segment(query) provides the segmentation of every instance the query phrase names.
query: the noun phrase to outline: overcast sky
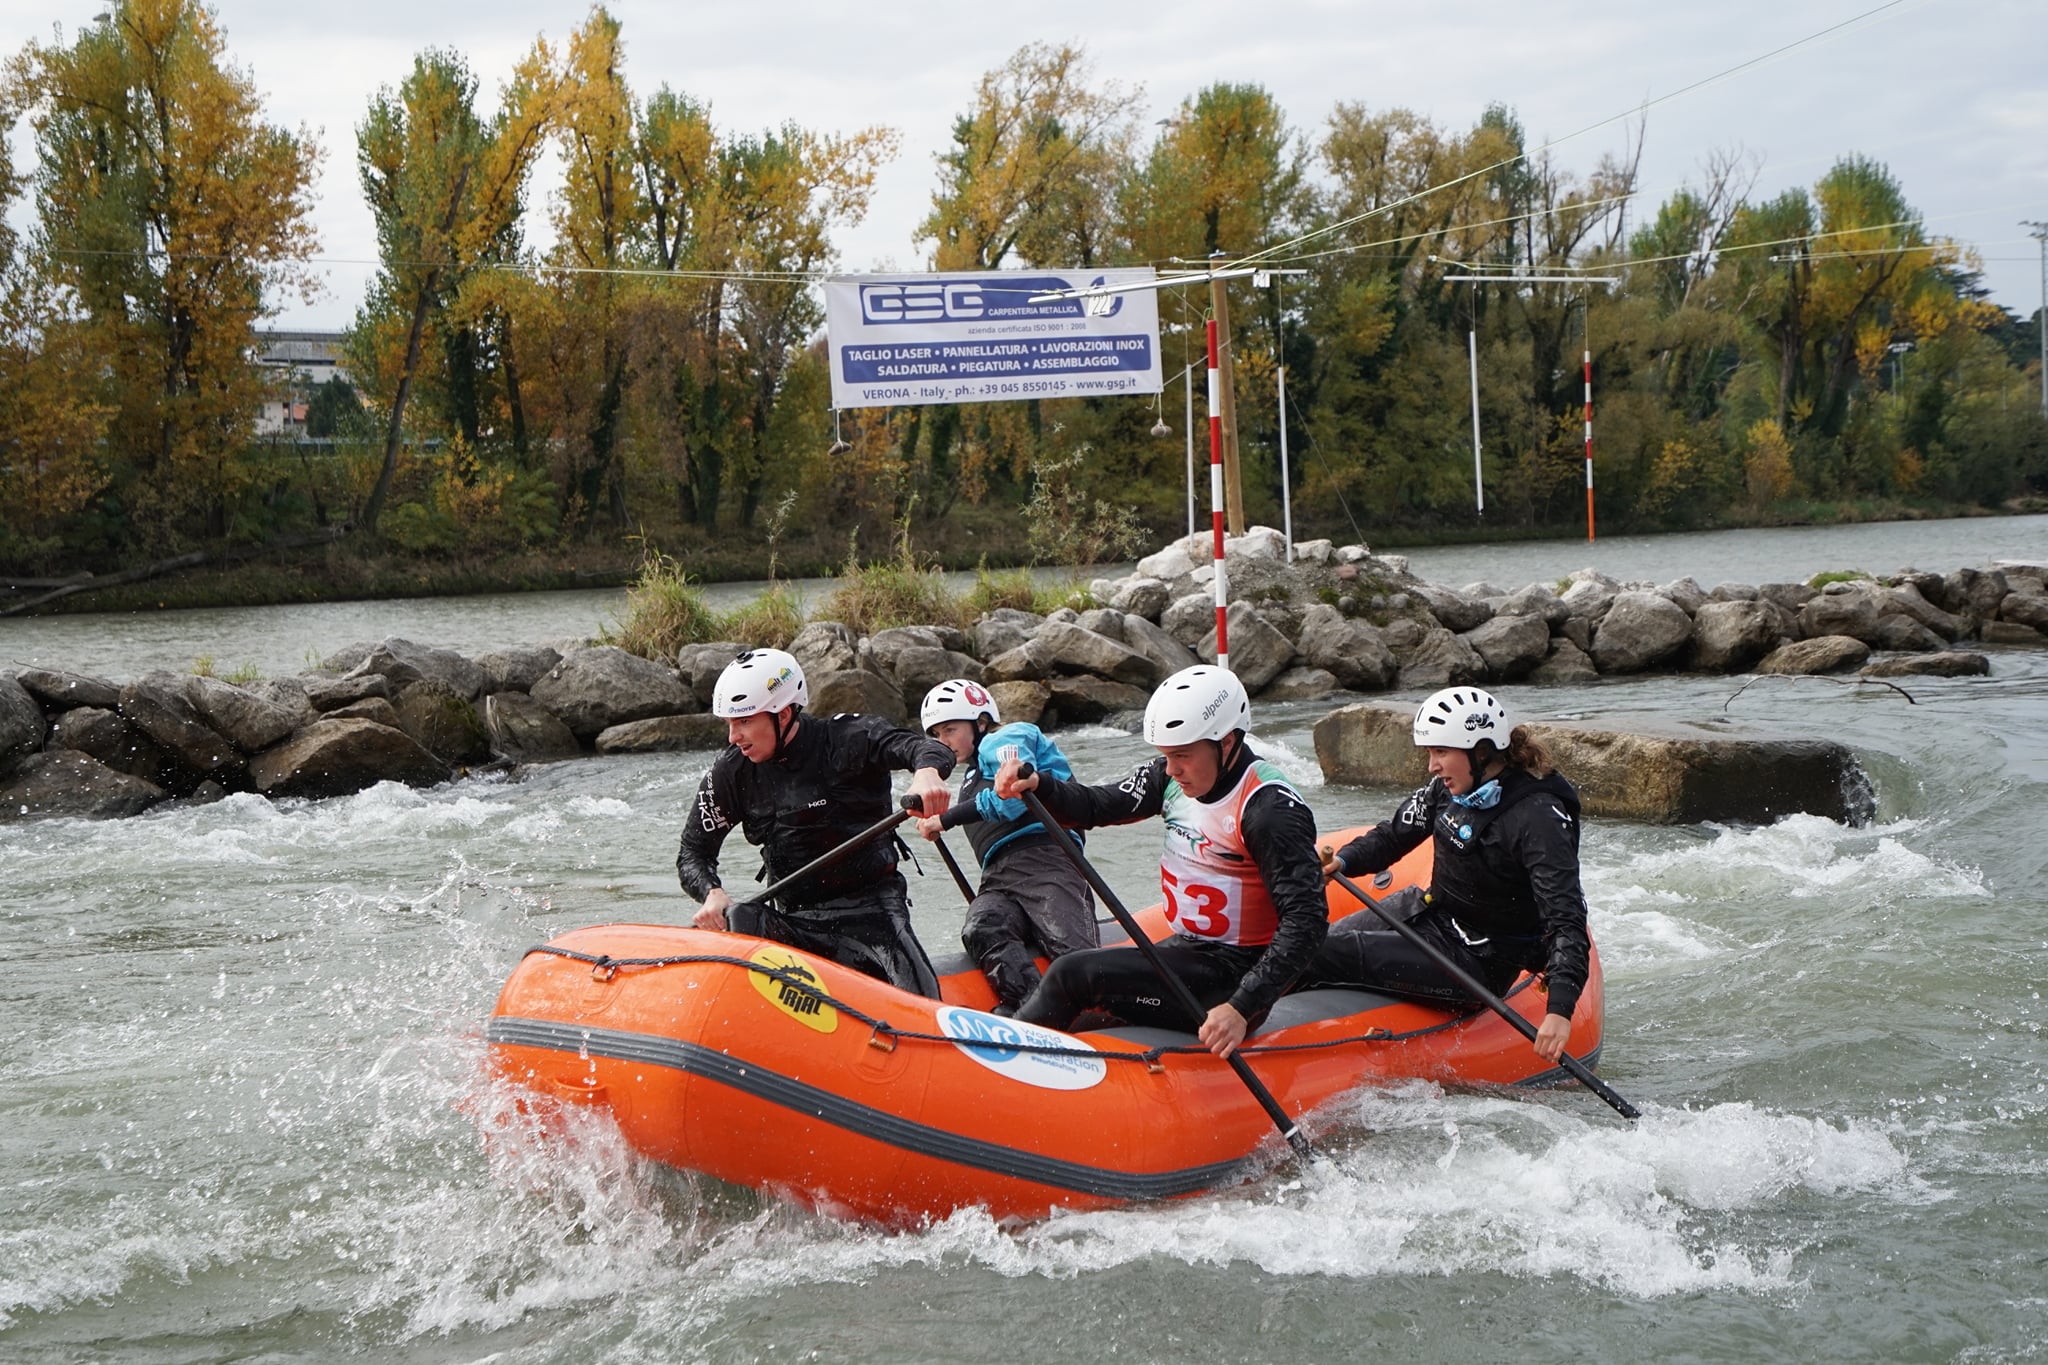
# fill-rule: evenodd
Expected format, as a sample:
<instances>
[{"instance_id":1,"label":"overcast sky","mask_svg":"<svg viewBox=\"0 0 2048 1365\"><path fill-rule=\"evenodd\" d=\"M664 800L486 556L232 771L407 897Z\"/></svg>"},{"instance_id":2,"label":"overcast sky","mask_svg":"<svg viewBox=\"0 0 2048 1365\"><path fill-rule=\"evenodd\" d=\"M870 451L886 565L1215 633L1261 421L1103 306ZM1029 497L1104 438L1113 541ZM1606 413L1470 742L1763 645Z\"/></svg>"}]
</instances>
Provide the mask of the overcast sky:
<instances>
[{"instance_id":1,"label":"overcast sky","mask_svg":"<svg viewBox=\"0 0 2048 1365\"><path fill-rule=\"evenodd\" d=\"M865 5L798 0L618 1L630 84L643 97L664 84L708 102L719 126L750 131L791 121L827 132L883 123L898 129L902 150L881 176L870 217L838 240L844 269L921 268L928 263L910 235L929 206L936 154L979 77L1027 41L1079 41L1092 59L1096 80L1143 86L1149 123L1210 82L1257 82L1275 95L1297 131L1313 141L1338 101L1412 109L1449 128L1467 128L1492 100L1514 108L1534 144L1561 138L1871 10L1882 0L1723 0L1711 5L1649 0L1599 6L1561 0L1475 0L1458 6L1291 0L1229 5L1210 0L1043 0L1021 7L911 0ZM1691 178L1714 149L1741 148L1762 158L1758 197L1816 180L1838 157L1858 152L1887 163L1930 232L1978 246L1995 299L2026 316L2040 303L2039 255L2019 219L2048 219L2048 12L2042 0L1904 0L1844 30L1650 108L1635 219ZM420 48L443 46L463 52L491 96L536 35L562 40L588 13L576 0L499 0L491 5L360 0L334 5L218 0L231 58L252 73L273 121L312 129L325 150L316 214L327 295L309 308L293 301L276 326L339 327L350 321L372 267L374 235L356 183L354 129L374 91L402 79ZM0 0L0 39L8 53L62 25L69 35L106 7L100 0ZM1625 140L1622 124L1612 124L1559 145L1559 164L1581 174Z\"/></svg>"}]
</instances>

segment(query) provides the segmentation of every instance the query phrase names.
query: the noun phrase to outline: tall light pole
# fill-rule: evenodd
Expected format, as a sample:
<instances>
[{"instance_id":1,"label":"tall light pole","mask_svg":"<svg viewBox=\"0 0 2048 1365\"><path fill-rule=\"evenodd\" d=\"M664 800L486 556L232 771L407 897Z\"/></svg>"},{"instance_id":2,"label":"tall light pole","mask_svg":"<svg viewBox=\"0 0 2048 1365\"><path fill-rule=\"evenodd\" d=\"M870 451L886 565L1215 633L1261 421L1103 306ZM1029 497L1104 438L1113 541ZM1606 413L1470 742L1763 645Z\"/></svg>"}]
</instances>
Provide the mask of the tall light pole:
<instances>
[{"instance_id":1,"label":"tall light pole","mask_svg":"<svg viewBox=\"0 0 2048 1365\"><path fill-rule=\"evenodd\" d=\"M2048 222L2023 219L2021 225L2032 229L2030 235L2041 244L2042 278L2042 303L2036 319L2041 351L2042 408L2044 417L2048 417Z\"/></svg>"},{"instance_id":2,"label":"tall light pole","mask_svg":"<svg viewBox=\"0 0 2048 1365\"><path fill-rule=\"evenodd\" d=\"M1284 313L1280 292L1283 276L1308 274L1306 269L1272 269L1253 275L1254 287L1272 286L1274 305L1274 330L1280 470L1282 483L1284 556L1286 562L1292 563L1291 481L1289 463L1288 434L1285 384Z\"/></svg>"}]
</instances>

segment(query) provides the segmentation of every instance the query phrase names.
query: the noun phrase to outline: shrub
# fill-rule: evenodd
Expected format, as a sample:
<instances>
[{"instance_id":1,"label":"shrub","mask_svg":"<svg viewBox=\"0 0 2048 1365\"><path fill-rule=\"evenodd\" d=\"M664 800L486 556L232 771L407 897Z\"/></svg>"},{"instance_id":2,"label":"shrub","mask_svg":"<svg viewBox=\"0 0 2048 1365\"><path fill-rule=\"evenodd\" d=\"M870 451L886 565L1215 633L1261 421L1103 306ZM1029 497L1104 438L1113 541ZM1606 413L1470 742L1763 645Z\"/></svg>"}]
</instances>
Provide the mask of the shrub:
<instances>
[{"instance_id":1,"label":"shrub","mask_svg":"<svg viewBox=\"0 0 2048 1365\"><path fill-rule=\"evenodd\" d=\"M719 616L707 606L698 588L692 584L681 564L661 552L653 552L644 560L636 581L628 590L623 621L599 631L599 639L651 660L670 661L682 645L718 639Z\"/></svg>"},{"instance_id":2,"label":"shrub","mask_svg":"<svg viewBox=\"0 0 2048 1365\"><path fill-rule=\"evenodd\" d=\"M1817 573L1808 582L1808 586L1816 590L1822 589L1830 583L1847 581L1866 580L1872 576L1862 570L1839 570Z\"/></svg>"},{"instance_id":3,"label":"shrub","mask_svg":"<svg viewBox=\"0 0 2048 1365\"><path fill-rule=\"evenodd\" d=\"M805 623L805 615L794 589L786 582L774 581L755 601L718 616L716 629L718 637L755 646L786 649Z\"/></svg>"}]
</instances>

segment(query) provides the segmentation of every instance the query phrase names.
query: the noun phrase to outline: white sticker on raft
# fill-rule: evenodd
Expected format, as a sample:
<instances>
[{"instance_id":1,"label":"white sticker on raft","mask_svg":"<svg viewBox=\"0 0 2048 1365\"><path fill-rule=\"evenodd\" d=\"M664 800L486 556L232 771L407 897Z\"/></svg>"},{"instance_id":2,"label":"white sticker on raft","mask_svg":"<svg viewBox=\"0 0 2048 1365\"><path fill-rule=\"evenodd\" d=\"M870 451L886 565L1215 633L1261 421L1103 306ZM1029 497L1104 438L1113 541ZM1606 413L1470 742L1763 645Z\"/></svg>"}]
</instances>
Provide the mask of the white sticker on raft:
<instances>
[{"instance_id":1,"label":"white sticker on raft","mask_svg":"<svg viewBox=\"0 0 2048 1365\"><path fill-rule=\"evenodd\" d=\"M1084 1090L1099 1084L1107 1074L1107 1062L1099 1056L1018 1051L1018 1045L1072 1049L1089 1047L1085 1040L1013 1019L951 1006L941 1006L936 1015L941 1031L956 1040L956 1047L982 1065L1013 1080L1039 1088L1057 1090Z\"/></svg>"}]
</instances>

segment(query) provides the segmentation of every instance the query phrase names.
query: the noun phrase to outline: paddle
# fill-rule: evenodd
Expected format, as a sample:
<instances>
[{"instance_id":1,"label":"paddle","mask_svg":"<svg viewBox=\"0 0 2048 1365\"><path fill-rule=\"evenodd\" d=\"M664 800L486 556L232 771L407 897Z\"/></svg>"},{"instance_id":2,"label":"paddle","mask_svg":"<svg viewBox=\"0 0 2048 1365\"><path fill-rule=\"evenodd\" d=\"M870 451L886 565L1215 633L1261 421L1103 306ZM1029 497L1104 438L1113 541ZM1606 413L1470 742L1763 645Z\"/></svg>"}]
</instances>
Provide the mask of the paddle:
<instances>
[{"instance_id":1,"label":"paddle","mask_svg":"<svg viewBox=\"0 0 2048 1365\"><path fill-rule=\"evenodd\" d=\"M872 839L897 827L917 812L913 805L917 798L907 794L902 799L901 809L853 835L846 841L778 880L747 899L759 902L769 902L806 877L829 868Z\"/></svg>"},{"instance_id":2,"label":"paddle","mask_svg":"<svg viewBox=\"0 0 2048 1365\"><path fill-rule=\"evenodd\" d=\"M965 876L960 866L941 835L932 841L951 874L965 901L971 905L978 893ZM903 799L905 807L914 814L922 814L921 800L913 795L906 795Z\"/></svg>"},{"instance_id":3,"label":"paddle","mask_svg":"<svg viewBox=\"0 0 2048 1365\"><path fill-rule=\"evenodd\" d=\"M1178 1005L1194 1019L1203 1020L1207 1014L1186 985L1167 965L1142 927L1046 808L1034 789L1018 793L1032 814L1054 837L1052 842L1060 848L1100 898L1168 988ZM1308 1140L1239 1053L1234 1050L1226 1060L1300 1158L1312 1159L1315 1153ZM1019 777L1030 777L1034 771L1029 764L1019 769Z\"/></svg>"},{"instance_id":4,"label":"paddle","mask_svg":"<svg viewBox=\"0 0 2048 1365\"><path fill-rule=\"evenodd\" d=\"M1511 1008L1434 944L1430 942L1411 926L1388 913L1357 884L1340 871L1332 871L1328 876L1415 947L1421 950L1470 994L1481 1001L1533 1043L1538 1031L1535 1025ZM1560 1062L1564 1069L1623 1116L1632 1120L1640 1117L1640 1112L1567 1051L1561 1054Z\"/></svg>"}]
</instances>

